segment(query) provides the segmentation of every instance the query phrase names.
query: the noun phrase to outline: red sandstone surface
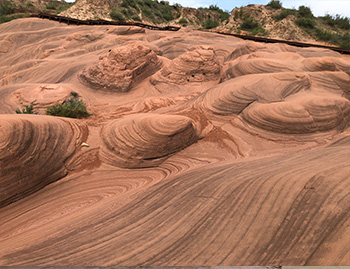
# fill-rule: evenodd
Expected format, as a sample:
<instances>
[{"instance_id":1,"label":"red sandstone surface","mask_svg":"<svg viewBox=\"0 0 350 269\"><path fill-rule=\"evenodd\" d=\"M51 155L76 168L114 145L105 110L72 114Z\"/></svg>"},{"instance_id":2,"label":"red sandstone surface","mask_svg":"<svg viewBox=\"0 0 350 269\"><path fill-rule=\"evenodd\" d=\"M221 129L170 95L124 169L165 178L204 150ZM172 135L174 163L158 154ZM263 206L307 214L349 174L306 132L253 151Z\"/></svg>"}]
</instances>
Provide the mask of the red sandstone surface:
<instances>
[{"instance_id":1,"label":"red sandstone surface","mask_svg":"<svg viewBox=\"0 0 350 269\"><path fill-rule=\"evenodd\" d=\"M0 26L0 265L70 266L75 265L158 265L350 265L350 58L328 50L313 48L298 48L282 44L262 44L216 34L182 29L177 32L152 31L130 26L69 26L55 22L29 18L15 20ZM72 91L78 92L93 115L87 119L71 119L43 115L44 108L66 99ZM42 112L38 115L17 115L15 109L36 100Z\"/></svg>"}]
</instances>

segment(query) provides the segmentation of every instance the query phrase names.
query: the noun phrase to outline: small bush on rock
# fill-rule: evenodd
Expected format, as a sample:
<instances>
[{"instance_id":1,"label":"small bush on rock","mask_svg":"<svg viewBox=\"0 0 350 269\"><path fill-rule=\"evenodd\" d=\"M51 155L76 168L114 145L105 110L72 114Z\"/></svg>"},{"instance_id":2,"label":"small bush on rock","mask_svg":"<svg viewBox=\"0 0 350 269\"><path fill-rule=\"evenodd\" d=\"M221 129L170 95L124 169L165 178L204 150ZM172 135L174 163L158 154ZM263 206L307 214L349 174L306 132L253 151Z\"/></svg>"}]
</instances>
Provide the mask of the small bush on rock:
<instances>
[{"instance_id":1,"label":"small bush on rock","mask_svg":"<svg viewBox=\"0 0 350 269\"><path fill-rule=\"evenodd\" d=\"M35 108L36 104L36 100L32 101L29 105L25 105L23 109L22 107L22 110L21 110L17 108L16 111L17 114L38 114L38 110Z\"/></svg>"},{"instance_id":2,"label":"small bush on rock","mask_svg":"<svg viewBox=\"0 0 350 269\"><path fill-rule=\"evenodd\" d=\"M48 108L47 107L46 114L48 115L64 117L77 118L83 118L88 117L91 115L87 112L86 105L78 96L75 96L75 98L72 94L73 97L65 101L61 104L56 104Z\"/></svg>"}]
</instances>

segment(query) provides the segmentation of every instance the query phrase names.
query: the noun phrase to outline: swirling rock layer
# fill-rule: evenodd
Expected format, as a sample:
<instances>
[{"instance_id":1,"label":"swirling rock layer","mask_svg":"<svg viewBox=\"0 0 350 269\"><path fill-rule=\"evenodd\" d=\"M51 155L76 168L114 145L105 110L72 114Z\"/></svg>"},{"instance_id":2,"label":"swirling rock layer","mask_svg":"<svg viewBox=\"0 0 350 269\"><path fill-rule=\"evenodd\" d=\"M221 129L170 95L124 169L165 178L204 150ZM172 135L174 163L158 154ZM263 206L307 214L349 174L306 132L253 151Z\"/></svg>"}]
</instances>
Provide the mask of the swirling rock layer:
<instances>
[{"instance_id":1,"label":"swirling rock layer","mask_svg":"<svg viewBox=\"0 0 350 269\"><path fill-rule=\"evenodd\" d=\"M297 134L298 133L309 133L321 131L327 131L337 129L341 131L349 126L350 114L350 100L336 96L314 96L310 95L297 100L273 103L271 104L254 104L251 108L244 111L242 116L245 121L260 128L276 132Z\"/></svg>"},{"instance_id":2,"label":"swirling rock layer","mask_svg":"<svg viewBox=\"0 0 350 269\"><path fill-rule=\"evenodd\" d=\"M28 17L0 25L0 266L109 266L258 265L350 265L350 201L349 197L350 109L350 58L329 50L314 48L299 48L281 44L262 44L208 32L193 31L187 27L177 31L154 31L132 27L105 25L69 25ZM15 115L15 110L36 100L43 115L46 106L61 102L73 91L86 103L90 118L76 120L36 115Z\"/></svg>"},{"instance_id":3,"label":"swirling rock layer","mask_svg":"<svg viewBox=\"0 0 350 269\"><path fill-rule=\"evenodd\" d=\"M4 115L0 115L0 162L1 166L0 177L0 188L1 192L0 207L20 199L52 182L64 177L68 172L65 166L66 161L73 155L82 136L80 127L74 122L46 116L18 115L14 116Z\"/></svg>"},{"instance_id":4,"label":"swirling rock layer","mask_svg":"<svg viewBox=\"0 0 350 269\"><path fill-rule=\"evenodd\" d=\"M103 140L103 146L101 150L101 159L109 164L121 167L130 168L150 167L158 165L173 154L190 145L198 139L195 127L191 119L183 116L147 114L138 114L140 115L127 117L123 119L114 121L108 124L104 128L101 135Z\"/></svg>"},{"instance_id":5,"label":"swirling rock layer","mask_svg":"<svg viewBox=\"0 0 350 269\"><path fill-rule=\"evenodd\" d=\"M238 115L253 102L263 102L268 103L281 101L290 95L297 93L302 90L307 91L310 86L310 80L307 74L299 73L277 73L272 75L268 74L251 75L237 78L233 80L222 83L210 89L204 93L196 101L197 105L215 114L222 115Z\"/></svg>"},{"instance_id":6,"label":"swirling rock layer","mask_svg":"<svg viewBox=\"0 0 350 269\"><path fill-rule=\"evenodd\" d=\"M297 54L285 53L263 53L253 53L227 69L222 76L221 81L225 81L237 77L251 74L268 73L291 72L291 71L300 72L306 71L307 72L330 71L342 71L349 74L350 70L350 65L347 61L334 57L330 57L304 58Z\"/></svg>"}]
</instances>

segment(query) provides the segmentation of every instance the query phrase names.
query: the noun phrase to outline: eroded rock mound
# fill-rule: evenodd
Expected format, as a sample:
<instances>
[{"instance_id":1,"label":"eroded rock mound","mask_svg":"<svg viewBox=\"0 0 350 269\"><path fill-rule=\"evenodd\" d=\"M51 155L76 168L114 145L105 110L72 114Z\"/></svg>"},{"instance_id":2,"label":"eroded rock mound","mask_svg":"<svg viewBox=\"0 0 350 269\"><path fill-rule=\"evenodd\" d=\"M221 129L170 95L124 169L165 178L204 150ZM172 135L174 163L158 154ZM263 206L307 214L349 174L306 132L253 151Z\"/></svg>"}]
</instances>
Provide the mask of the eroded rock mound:
<instances>
[{"instance_id":1,"label":"eroded rock mound","mask_svg":"<svg viewBox=\"0 0 350 269\"><path fill-rule=\"evenodd\" d=\"M194 143L198 139L196 129L191 119L185 116L150 114L138 114L126 117L120 120L116 120L111 122L103 128L102 132L103 144L100 151L101 160L112 165L127 168L135 168L150 167L158 165L173 154Z\"/></svg>"},{"instance_id":2,"label":"eroded rock mound","mask_svg":"<svg viewBox=\"0 0 350 269\"><path fill-rule=\"evenodd\" d=\"M144 79L157 71L161 67L161 63L156 54L150 49L140 44L134 44L112 49L106 56L102 57L98 63L83 71L83 72L79 77L90 86L99 89L103 89L118 92L127 92L135 85Z\"/></svg>"},{"instance_id":3,"label":"eroded rock mound","mask_svg":"<svg viewBox=\"0 0 350 269\"><path fill-rule=\"evenodd\" d=\"M21 105L28 104L34 100L37 105L42 108L48 107L53 105L57 103L61 103L65 100L71 97L72 90L64 85L56 84L46 84L42 85L29 86L17 90L13 93L17 103Z\"/></svg>"},{"instance_id":4,"label":"eroded rock mound","mask_svg":"<svg viewBox=\"0 0 350 269\"><path fill-rule=\"evenodd\" d=\"M331 57L308 57L310 58L306 58L303 62L304 68L307 71L313 71L311 72L320 71L342 71L346 73L350 76L350 63L341 58Z\"/></svg>"},{"instance_id":5,"label":"eroded rock mound","mask_svg":"<svg viewBox=\"0 0 350 269\"><path fill-rule=\"evenodd\" d=\"M294 100L267 104L256 103L249 109L243 111L243 119L251 124L263 129L275 132L293 134L300 134L317 132L322 131L327 131L335 129L342 130L349 125L350 115L350 103L347 99L337 96L327 96L307 95Z\"/></svg>"},{"instance_id":6,"label":"eroded rock mound","mask_svg":"<svg viewBox=\"0 0 350 269\"><path fill-rule=\"evenodd\" d=\"M73 155L82 138L83 132L83 127L81 127L71 120L65 120L48 116L28 115L0 115L0 163L1 167L0 172L0 188L1 192L0 201L0 207L8 204L24 197L34 192L48 184L65 176L68 172L65 166L66 161Z\"/></svg>"},{"instance_id":7,"label":"eroded rock mound","mask_svg":"<svg viewBox=\"0 0 350 269\"><path fill-rule=\"evenodd\" d=\"M219 79L221 70L221 66L213 49L213 48L200 47L196 49L185 53L181 55L173 60L166 66L161 70L160 75L158 79L176 83L196 82L200 82L211 81Z\"/></svg>"},{"instance_id":8,"label":"eroded rock mound","mask_svg":"<svg viewBox=\"0 0 350 269\"><path fill-rule=\"evenodd\" d=\"M335 130L341 131L349 126L350 116L350 101L348 100L350 88L350 82L349 78L345 73L340 71L336 72L327 71L329 72L290 72L266 74L258 74L242 76L229 80L210 89L204 93L195 100L195 106L199 108L203 111L210 111L212 114L224 116L239 116L246 122L256 127L277 133L294 134L302 134Z\"/></svg>"}]
</instances>

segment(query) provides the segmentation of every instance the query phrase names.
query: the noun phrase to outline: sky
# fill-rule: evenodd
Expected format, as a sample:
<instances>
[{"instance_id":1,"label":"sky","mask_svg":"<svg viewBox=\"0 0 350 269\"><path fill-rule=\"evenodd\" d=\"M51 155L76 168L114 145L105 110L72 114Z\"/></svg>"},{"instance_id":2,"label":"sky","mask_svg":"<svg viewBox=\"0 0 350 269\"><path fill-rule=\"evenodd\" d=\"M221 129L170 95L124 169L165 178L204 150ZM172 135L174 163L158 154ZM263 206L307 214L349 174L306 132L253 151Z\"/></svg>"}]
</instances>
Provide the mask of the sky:
<instances>
[{"instance_id":1,"label":"sky","mask_svg":"<svg viewBox=\"0 0 350 269\"><path fill-rule=\"evenodd\" d=\"M340 15L350 17L350 0L311 0L307 1L297 0L282 0L282 6L288 8L297 8L302 5L310 7L312 11L315 16L323 16L327 13L331 15L339 14ZM185 7L195 7L197 8L201 6L206 7L213 4L219 6L221 9L231 11L233 8L238 7L245 6L249 4L259 4L266 5L270 0L174 0L169 3L178 3Z\"/></svg>"},{"instance_id":2,"label":"sky","mask_svg":"<svg viewBox=\"0 0 350 269\"><path fill-rule=\"evenodd\" d=\"M297 8L302 5L310 7L312 11L315 16L323 16L328 13L328 14L333 15L338 14L342 16L350 17L350 0L310 0L306 1L298 0L281 0L283 7L290 8ZM245 6L249 4L259 4L266 5L270 0L169 0L170 4L178 3L185 7L192 7L196 8L201 7L207 7L210 5L215 5L219 6L223 10L231 11L233 8L238 7ZM74 0L65 0L68 2L74 2Z\"/></svg>"}]
</instances>

